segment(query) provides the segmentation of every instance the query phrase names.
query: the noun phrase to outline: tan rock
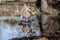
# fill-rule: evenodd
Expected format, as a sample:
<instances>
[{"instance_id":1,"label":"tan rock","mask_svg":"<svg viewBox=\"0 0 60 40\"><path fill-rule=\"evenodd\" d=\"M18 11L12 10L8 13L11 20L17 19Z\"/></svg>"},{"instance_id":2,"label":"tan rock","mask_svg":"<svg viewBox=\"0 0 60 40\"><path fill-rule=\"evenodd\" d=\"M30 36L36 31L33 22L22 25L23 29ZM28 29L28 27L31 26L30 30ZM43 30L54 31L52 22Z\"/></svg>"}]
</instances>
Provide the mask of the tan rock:
<instances>
[{"instance_id":1,"label":"tan rock","mask_svg":"<svg viewBox=\"0 0 60 40\"><path fill-rule=\"evenodd\" d=\"M42 38L32 39L35 40L50 40L48 38L44 37Z\"/></svg>"}]
</instances>

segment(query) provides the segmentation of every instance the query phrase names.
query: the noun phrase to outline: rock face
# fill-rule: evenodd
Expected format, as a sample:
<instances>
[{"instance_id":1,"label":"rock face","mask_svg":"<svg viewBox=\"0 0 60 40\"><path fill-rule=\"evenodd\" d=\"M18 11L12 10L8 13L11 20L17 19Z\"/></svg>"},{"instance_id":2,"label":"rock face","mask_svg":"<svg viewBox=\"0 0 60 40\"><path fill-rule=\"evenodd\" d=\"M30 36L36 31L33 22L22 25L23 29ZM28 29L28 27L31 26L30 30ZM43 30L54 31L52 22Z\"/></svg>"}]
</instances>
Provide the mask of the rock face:
<instances>
[{"instance_id":1,"label":"rock face","mask_svg":"<svg viewBox=\"0 0 60 40\"><path fill-rule=\"evenodd\" d=\"M52 35L56 35L57 34L55 33L60 34L58 33L57 32L59 28L59 24L57 20L53 18L56 16L58 16L58 15L60 12L60 10L57 8L60 7L59 5L59 1L55 0L41 0L41 4L42 16L42 27L44 31L44 33ZM56 6L57 5L59 6ZM59 35L58 34L58 36L59 36Z\"/></svg>"},{"instance_id":2,"label":"rock face","mask_svg":"<svg viewBox=\"0 0 60 40\"><path fill-rule=\"evenodd\" d=\"M15 5L11 6L10 5L7 7L6 8L7 5L1 5L0 8L1 12L0 10L1 13L0 14L1 15L0 18L0 40L8 40L14 38L18 38L27 37L40 36L41 34L39 24L39 20L38 22L37 15L39 14L39 10L36 9L35 11L35 8L29 6L29 7L24 4L24 7L23 5L20 9L20 7ZM4 7L5 7L5 8L4 9ZM18 17L18 15L19 15L19 16Z\"/></svg>"},{"instance_id":3,"label":"rock face","mask_svg":"<svg viewBox=\"0 0 60 40\"><path fill-rule=\"evenodd\" d=\"M1 0L2 2L7 1L13 1L20 2L18 1L23 2L28 2L28 0ZM36 2L36 0L29 0L29 2Z\"/></svg>"},{"instance_id":4,"label":"rock face","mask_svg":"<svg viewBox=\"0 0 60 40\"><path fill-rule=\"evenodd\" d=\"M19 4L19 6L15 5L0 5L0 16L11 16L16 15L20 15L20 10L21 8ZM18 8L19 8L19 9L18 10Z\"/></svg>"},{"instance_id":5,"label":"rock face","mask_svg":"<svg viewBox=\"0 0 60 40\"><path fill-rule=\"evenodd\" d=\"M58 1L48 0L41 0L41 10L46 13L47 13L52 16L54 16L58 15L59 11L58 8L54 8L56 7L56 4L58 4L59 7L59 5ZM52 6L55 5L54 7ZM57 2L57 3L56 3L56 2Z\"/></svg>"},{"instance_id":6,"label":"rock face","mask_svg":"<svg viewBox=\"0 0 60 40\"><path fill-rule=\"evenodd\" d=\"M47 23L47 28L46 26L47 29L45 31L46 33L51 34L55 34L59 29L59 24L57 20L52 17L49 17Z\"/></svg>"},{"instance_id":7,"label":"rock face","mask_svg":"<svg viewBox=\"0 0 60 40\"><path fill-rule=\"evenodd\" d=\"M24 6L22 6L18 4L15 4L15 5L0 5L0 34L1 36L0 36L0 40L8 40L8 39L12 39L12 38L33 37L33 36L40 36L41 35L41 32L39 27L41 27L39 26L39 21L41 20L39 17L40 20L38 21L38 16L40 16L39 12L40 13L38 9L31 7L29 5L27 6L24 4ZM42 13L42 29L43 29L43 33L45 33L45 35L48 34L49 37L51 34L53 37L54 35L59 36L60 34L59 33L60 32L60 29L59 28L60 28L60 25L59 24L60 24L60 21L58 22L56 19L54 19L55 16L58 16L58 13L60 15L60 9L59 8L60 6L59 6L60 4L59 4L59 1L55 1L55 0L41 0L41 10L42 12L41 13ZM48 40L47 38L38 38L38 39L34 39L34 40ZM21 0L22 2L28 2L28 0ZM30 2L33 1L33 0L30 0ZM57 33L58 35L56 35ZM14 0L17 1L17 0ZM39 2L38 5L40 2ZM55 6L58 5L58 6ZM59 7L57 8L57 7ZM18 0L19 1L19 0ZM35 1L35 0L34 0ZM59 30L59 31L58 31Z\"/></svg>"},{"instance_id":8,"label":"rock face","mask_svg":"<svg viewBox=\"0 0 60 40\"><path fill-rule=\"evenodd\" d=\"M13 0L0 0L3 1L15 1Z\"/></svg>"},{"instance_id":9,"label":"rock face","mask_svg":"<svg viewBox=\"0 0 60 40\"><path fill-rule=\"evenodd\" d=\"M51 15L47 15L45 14L43 15L42 16L42 28L45 29L48 27L48 21L50 20L48 20L50 16Z\"/></svg>"},{"instance_id":10,"label":"rock face","mask_svg":"<svg viewBox=\"0 0 60 40\"><path fill-rule=\"evenodd\" d=\"M8 40L8 39L12 39L12 38L32 37L32 36L40 36L41 34L40 34L40 29L38 24L38 20L36 20L34 19L34 21L28 22L28 21L26 21L25 20L23 21L23 18L22 21L21 20L20 17L13 17L11 18L11 17L1 17L2 18L2 20L0 20L0 32L1 33L0 36L1 37L0 40ZM15 19L13 20L13 19ZM16 23L14 24L14 23ZM6 19L7 18L7 19ZM20 20L19 19L20 19ZM7 20L7 21L6 20ZM15 21L14 21L15 20Z\"/></svg>"},{"instance_id":11,"label":"rock face","mask_svg":"<svg viewBox=\"0 0 60 40\"><path fill-rule=\"evenodd\" d=\"M37 40L48 40L50 39L44 37L42 38L34 39Z\"/></svg>"},{"instance_id":12,"label":"rock face","mask_svg":"<svg viewBox=\"0 0 60 40\"><path fill-rule=\"evenodd\" d=\"M23 16L27 18L28 16L30 17L30 16L32 16L32 15L40 15L38 14L39 13L39 10L32 7L26 6L25 3L24 6L21 6L21 5L0 5L0 16ZM37 13L38 12L38 13Z\"/></svg>"}]
</instances>

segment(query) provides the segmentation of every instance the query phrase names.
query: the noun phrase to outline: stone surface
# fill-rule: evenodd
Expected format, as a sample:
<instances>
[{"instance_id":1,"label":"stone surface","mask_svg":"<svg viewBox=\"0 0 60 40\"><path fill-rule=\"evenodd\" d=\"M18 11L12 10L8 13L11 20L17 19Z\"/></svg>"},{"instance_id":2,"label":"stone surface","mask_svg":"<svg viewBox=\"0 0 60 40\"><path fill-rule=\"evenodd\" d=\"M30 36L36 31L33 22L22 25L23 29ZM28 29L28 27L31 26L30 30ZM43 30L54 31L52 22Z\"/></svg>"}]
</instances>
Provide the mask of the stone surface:
<instances>
[{"instance_id":1,"label":"stone surface","mask_svg":"<svg viewBox=\"0 0 60 40\"><path fill-rule=\"evenodd\" d=\"M18 5L1 5L0 8L0 31L1 29L0 34L0 40L7 40L11 39L16 38L28 37L39 36L41 35L40 27L39 26L39 22L37 18L37 17L39 14L39 10L29 6L27 6L24 4L25 5L20 7L20 5L16 6Z\"/></svg>"},{"instance_id":2,"label":"stone surface","mask_svg":"<svg viewBox=\"0 0 60 40\"><path fill-rule=\"evenodd\" d=\"M49 38L44 37L35 39L33 40L50 40L48 39Z\"/></svg>"},{"instance_id":3,"label":"stone surface","mask_svg":"<svg viewBox=\"0 0 60 40\"><path fill-rule=\"evenodd\" d=\"M48 26L48 21L50 20L48 20L50 16L51 15L47 15L46 14L42 15L42 26L43 30L47 28Z\"/></svg>"},{"instance_id":4,"label":"stone surface","mask_svg":"<svg viewBox=\"0 0 60 40\"><path fill-rule=\"evenodd\" d=\"M12 39L12 38L22 38L22 37L40 36L41 34L40 34L40 29L37 20L34 19L34 21L28 22L28 21L23 21L23 18L22 21L21 20L20 17L0 17L1 20L0 20L0 29L1 31L0 31L0 40L8 40L8 39ZM11 24L11 21L12 21L12 24ZM6 22L5 20L7 20ZM17 23L15 21L17 21ZM21 24L19 24L20 22ZM13 20L13 19L15 19ZM14 20L16 20L14 21ZM2 19L1 18L2 18ZM22 23L21 23L22 22ZM15 24L14 23L15 23ZM14 25L13 24L14 24Z\"/></svg>"}]
</instances>

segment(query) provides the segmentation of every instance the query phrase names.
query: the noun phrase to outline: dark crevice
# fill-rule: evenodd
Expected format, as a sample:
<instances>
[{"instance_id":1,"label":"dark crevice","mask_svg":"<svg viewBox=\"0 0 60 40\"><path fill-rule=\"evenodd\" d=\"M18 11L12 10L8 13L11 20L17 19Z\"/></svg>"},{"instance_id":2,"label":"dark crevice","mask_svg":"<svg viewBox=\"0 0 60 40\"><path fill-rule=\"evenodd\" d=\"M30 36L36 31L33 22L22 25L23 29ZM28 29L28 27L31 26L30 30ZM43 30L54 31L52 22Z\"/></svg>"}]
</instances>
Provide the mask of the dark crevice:
<instances>
[{"instance_id":1,"label":"dark crevice","mask_svg":"<svg viewBox=\"0 0 60 40\"><path fill-rule=\"evenodd\" d=\"M59 1L51 6L54 8L60 10L60 1Z\"/></svg>"},{"instance_id":2,"label":"dark crevice","mask_svg":"<svg viewBox=\"0 0 60 40\"><path fill-rule=\"evenodd\" d=\"M37 0L36 2L36 6L39 8L41 5L41 0Z\"/></svg>"},{"instance_id":3,"label":"dark crevice","mask_svg":"<svg viewBox=\"0 0 60 40\"><path fill-rule=\"evenodd\" d=\"M43 31L42 26L42 13L39 14L41 14L38 18L40 26L40 31L42 32ZM41 0L37 0L36 5L38 9L39 7L40 13L41 11Z\"/></svg>"}]
</instances>

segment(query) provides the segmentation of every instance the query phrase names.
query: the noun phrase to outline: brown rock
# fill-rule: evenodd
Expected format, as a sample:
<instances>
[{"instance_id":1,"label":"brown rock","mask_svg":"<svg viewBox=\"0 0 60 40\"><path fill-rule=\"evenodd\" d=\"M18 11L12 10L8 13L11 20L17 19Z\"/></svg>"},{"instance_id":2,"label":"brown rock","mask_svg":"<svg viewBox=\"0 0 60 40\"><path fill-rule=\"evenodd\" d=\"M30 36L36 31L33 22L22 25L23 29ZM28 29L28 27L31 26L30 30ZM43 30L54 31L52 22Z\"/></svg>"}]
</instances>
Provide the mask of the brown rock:
<instances>
[{"instance_id":1,"label":"brown rock","mask_svg":"<svg viewBox=\"0 0 60 40\"><path fill-rule=\"evenodd\" d=\"M33 39L36 40L50 40L48 38L44 37L43 38Z\"/></svg>"}]
</instances>

